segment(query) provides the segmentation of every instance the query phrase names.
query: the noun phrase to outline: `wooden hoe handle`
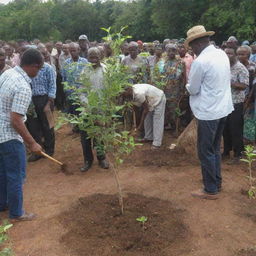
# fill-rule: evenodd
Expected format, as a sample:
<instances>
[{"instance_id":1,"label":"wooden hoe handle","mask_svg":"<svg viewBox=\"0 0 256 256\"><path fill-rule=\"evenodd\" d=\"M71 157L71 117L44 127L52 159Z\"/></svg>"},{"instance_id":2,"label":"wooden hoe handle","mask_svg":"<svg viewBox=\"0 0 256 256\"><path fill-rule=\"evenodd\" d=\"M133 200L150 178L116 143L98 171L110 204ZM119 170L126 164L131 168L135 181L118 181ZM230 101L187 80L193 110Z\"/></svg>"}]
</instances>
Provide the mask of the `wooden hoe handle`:
<instances>
[{"instance_id":1,"label":"wooden hoe handle","mask_svg":"<svg viewBox=\"0 0 256 256\"><path fill-rule=\"evenodd\" d=\"M62 166L63 166L63 163L55 159L42 151L40 151L40 154L45 157L54 162Z\"/></svg>"}]
</instances>

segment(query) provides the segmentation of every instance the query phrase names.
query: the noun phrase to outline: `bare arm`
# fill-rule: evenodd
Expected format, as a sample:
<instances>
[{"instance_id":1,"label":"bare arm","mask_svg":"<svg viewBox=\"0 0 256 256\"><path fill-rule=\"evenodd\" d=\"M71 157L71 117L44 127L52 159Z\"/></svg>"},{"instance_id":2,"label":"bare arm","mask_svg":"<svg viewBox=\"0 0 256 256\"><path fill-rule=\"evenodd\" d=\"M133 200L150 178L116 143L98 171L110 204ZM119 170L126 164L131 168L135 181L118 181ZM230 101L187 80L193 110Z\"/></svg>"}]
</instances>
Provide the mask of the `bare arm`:
<instances>
[{"instance_id":1,"label":"bare arm","mask_svg":"<svg viewBox=\"0 0 256 256\"><path fill-rule=\"evenodd\" d=\"M231 87L238 90L245 90L247 87L247 85L243 83L235 82L237 83L231 83Z\"/></svg>"},{"instance_id":2,"label":"bare arm","mask_svg":"<svg viewBox=\"0 0 256 256\"><path fill-rule=\"evenodd\" d=\"M146 116L149 111L148 103L145 101L142 106L143 108L143 110L139 126L138 125L138 130L142 130L144 123L144 119L145 121Z\"/></svg>"},{"instance_id":3,"label":"bare arm","mask_svg":"<svg viewBox=\"0 0 256 256\"><path fill-rule=\"evenodd\" d=\"M23 138L24 142L28 145L28 147L31 151L35 153L39 153L42 149L40 145L35 141L27 129L23 121L23 116L17 113L13 112L11 112L11 123L13 127L19 135Z\"/></svg>"}]
</instances>

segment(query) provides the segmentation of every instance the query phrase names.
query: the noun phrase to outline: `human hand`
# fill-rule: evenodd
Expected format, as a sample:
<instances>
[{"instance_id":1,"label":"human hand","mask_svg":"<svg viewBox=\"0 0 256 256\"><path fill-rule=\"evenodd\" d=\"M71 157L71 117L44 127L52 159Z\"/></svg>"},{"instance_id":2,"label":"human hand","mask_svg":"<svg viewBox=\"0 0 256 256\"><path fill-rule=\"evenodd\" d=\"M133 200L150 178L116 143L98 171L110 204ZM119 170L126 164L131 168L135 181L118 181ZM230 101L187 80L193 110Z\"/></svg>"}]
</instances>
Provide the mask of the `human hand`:
<instances>
[{"instance_id":1,"label":"human hand","mask_svg":"<svg viewBox=\"0 0 256 256\"><path fill-rule=\"evenodd\" d=\"M29 145L28 146L29 150L33 153L40 154L41 150L42 152L42 147L37 143L35 142Z\"/></svg>"}]
</instances>

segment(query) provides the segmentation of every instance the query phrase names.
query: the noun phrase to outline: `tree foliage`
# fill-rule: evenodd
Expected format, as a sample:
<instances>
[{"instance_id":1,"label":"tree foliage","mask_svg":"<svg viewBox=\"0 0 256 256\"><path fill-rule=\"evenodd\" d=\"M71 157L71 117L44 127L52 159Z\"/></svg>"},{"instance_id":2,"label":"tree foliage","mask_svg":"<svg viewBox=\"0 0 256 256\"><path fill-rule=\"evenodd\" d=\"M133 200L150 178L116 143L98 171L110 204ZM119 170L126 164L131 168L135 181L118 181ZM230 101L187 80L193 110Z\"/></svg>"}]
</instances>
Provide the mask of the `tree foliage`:
<instances>
[{"instance_id":1,"label":"tree foliage","mask_svg":"<svg viewBox=\"0 0 256 256\"><path fill-rule=\"evenodd\" d=\"M120 30L121 27L128 25L127 34L132 35L135 40L151 41L155 39L174 38L186 37L186 33L187 29L194 25L203 24L206 28L217 32L215 39L219 42L226 39L231 35L235 35L241 40L255 40L256 34L256 19L256 0L148 0L118 1L112 0L102 1L98 0L94 1L84 0L51 0L47 1L33 0L16 0L6 5L0 5L0 14L1 18L0 29L0 38L4 40L13 40L21 38L30 40L36 38L43 40L60 40L69 39L76 40L80 34L87 34L91 41L100 40L104 34L100 28L112 26L116 30Z\"/></svg>"}]
</instances>

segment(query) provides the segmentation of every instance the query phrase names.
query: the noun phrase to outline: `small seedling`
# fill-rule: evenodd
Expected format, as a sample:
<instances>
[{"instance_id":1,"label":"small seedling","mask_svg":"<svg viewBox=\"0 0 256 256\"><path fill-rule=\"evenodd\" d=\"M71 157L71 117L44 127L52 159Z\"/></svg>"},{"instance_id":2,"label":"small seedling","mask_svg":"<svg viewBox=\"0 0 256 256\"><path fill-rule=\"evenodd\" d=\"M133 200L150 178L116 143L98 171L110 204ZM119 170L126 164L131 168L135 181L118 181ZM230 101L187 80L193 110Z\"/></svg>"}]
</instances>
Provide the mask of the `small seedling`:
<instances>
[{"instance_id":1,"label":"small seedling","mask_svg":"<svg viewBox=\"0 0 256 256\"><path fill-rule=\"evenodd\" d=\"M148 217L142 216L137 218L136 217L136 221L140 222L141 224L142 222L142 227L144 231L145 228L145 224L148 220Z\"/></svg>"},{"instance_id":2,"label":"small seedling","mask_svg":"<svg viewBox=\"0 0 256 256\"><path fill-rule=\"evenodd\" d=\"M244 151L246 158L240 160L247 163L248 165L249 176L246 177L249 179L249 183L250 187L248 191L248 195L250 199L256 199L256 187L254 186L255 180L255 179L252 175L252 164L255 160L256 162L256 154L254 152L254 147L250 145L248 145L245 147L245 151Z\"/></svg>"},{"instance_id":3,"label":"small seedling","mask_svg":"<svg viewBox=\"0 0 256 256\"><path fill-rule=\"evenodd\" d=\"M13 225L8 223L7 221L4 221L2 225L0 225L0 245L1 249L3 245L7 242L9 238L7 234L8 229L10 229ZM4 249L0 250L0 256L9 256L13 255L12 252L13 251L9 248L3 248Z\"/></svg>"}]
</instances>

